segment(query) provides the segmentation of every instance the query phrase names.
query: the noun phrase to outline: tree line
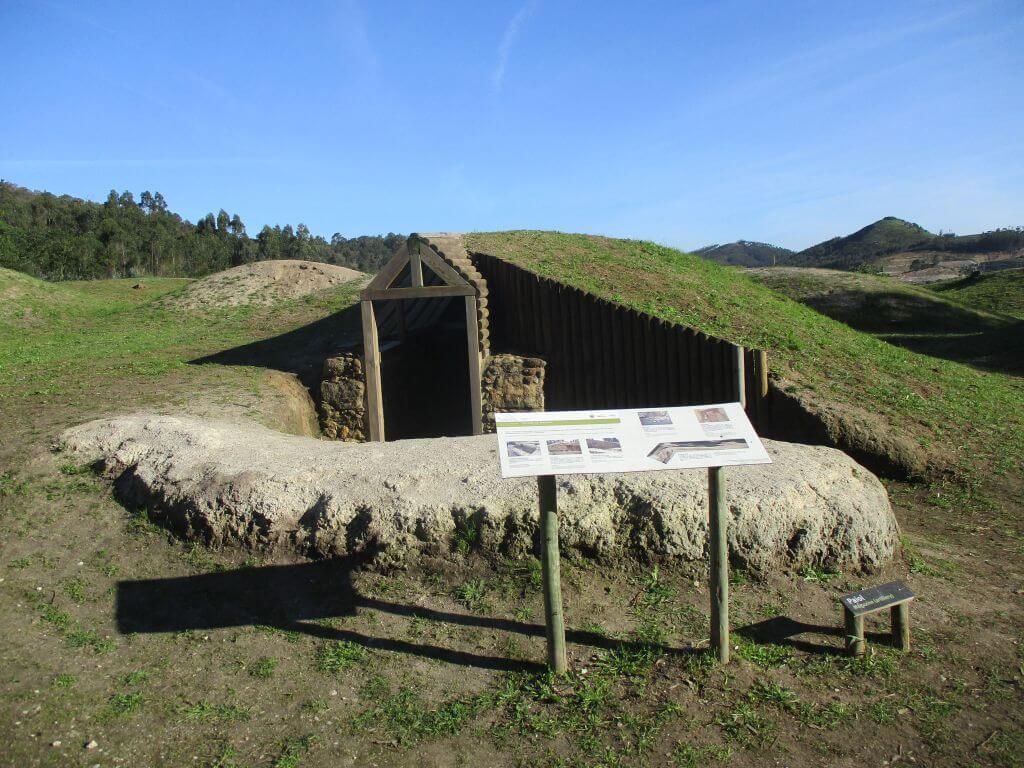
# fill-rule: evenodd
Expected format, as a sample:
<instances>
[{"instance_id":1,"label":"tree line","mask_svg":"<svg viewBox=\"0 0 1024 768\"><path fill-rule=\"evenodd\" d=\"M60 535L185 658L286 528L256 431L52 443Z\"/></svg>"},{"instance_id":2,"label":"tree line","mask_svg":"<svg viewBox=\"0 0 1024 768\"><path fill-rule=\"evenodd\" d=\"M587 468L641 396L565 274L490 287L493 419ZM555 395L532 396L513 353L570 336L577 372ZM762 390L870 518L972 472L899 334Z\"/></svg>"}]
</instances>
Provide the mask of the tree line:
<instances>
[{"instance_id":1,"label":"tree line","mask_svg":"<svg viewBox=\"0 0 1024 768\"><path fill-rule=\"evenodd\" d=\"M57 280L152 276L195 277L251 262L270 259L299 259L329 263L374 273L399 249L406 237L395 234L346 238L336 232L330 241L311 234L306 225L264 226L255 237L250 237L241 218L222 209L216 214L210 213L193 224L170 210L161 192L142 191L137 202L131 192L112 190L103 204L26 189L0 179L0 266L25 272L44 279Z\"/></svg>"}]
</instances>

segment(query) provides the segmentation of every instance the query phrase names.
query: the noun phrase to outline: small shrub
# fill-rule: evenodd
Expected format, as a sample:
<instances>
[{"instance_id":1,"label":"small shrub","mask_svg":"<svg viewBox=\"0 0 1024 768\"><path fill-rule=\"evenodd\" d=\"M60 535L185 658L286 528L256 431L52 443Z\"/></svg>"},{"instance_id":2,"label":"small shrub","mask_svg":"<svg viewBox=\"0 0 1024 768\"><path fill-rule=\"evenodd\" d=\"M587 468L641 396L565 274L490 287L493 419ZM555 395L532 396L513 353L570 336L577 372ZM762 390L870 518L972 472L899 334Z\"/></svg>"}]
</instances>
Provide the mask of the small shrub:
<instances>
[{"instance_id":1,"label":"small shrub","mask_svg":"<svg viewBox=\"0 0 1024 768\"><path fill-rule=\"evenodd\" d=\"M250 675L259 679L270 679L273 675L279 663L277 659L273 657L262 657L255 662L249 669Z\"/></svg>"},{"instance_id":2,"label":"small shrub","mask_svg":"<svg viewBox=\"0 0 1024 768\"><path fill-rule=\"evenodd\" d=\"M364 647L351 642L342 640L321 645L316 654L316 667L320 672L335 673L344 671L366 660L368 653Z\"/></svg>"}]
</instances>

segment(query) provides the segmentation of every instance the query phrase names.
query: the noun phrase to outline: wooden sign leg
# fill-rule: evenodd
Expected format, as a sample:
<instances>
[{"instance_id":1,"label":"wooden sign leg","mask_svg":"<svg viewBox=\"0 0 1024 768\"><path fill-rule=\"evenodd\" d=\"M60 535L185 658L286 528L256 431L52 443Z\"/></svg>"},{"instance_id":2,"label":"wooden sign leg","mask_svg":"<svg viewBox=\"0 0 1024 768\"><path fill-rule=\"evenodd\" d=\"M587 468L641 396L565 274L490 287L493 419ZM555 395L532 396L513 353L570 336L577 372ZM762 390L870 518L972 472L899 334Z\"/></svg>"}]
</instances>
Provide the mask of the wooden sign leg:
<instances>
[{"instance_id":1,"label":"wooden sign leg","mask_svg":"<svg viewBox=\"0 0 1024 768\"><path fill-rule=\"evenodd\" d=\"M542 566L548 658L548 665L557 675L567 672L567 665L562 595L560 584L560 558L559 554L556 477L550 476L537 476L539 497L542 551Z\"/></svg>"},{"instance_id":2,"label":"wooden sign leg","mask_svg":"<svg viewBox=\"0 0 1024 768\"><path fill-rule=\"evenodd\" d=\"M725 501L725 486L724 467L713 467L708 470L710 556L711 624L711 646L721 664L728 663L730 658L729 635L729 569L727 543L727 509Z\"/></svg>"},{"instance_id":3,"label":"wooden sign leg","mask_svg":"<svg viewBox=\"0 0 1024 768\"><path fill-rule=\"evenodd\" d=\"M844 609L844 617L846 650L847 654L855 657L864 655L866 650L866 644L864 630L864 616L860 615L855 615L850 611Z\"/></svg>"},{"instance_id":4,"label":"wooden sign leg","mask_svg":"<svg viewBox=\"0 0 1024 768\"><path fill-rule=\"evenodd\" d=\"M904 651L910 651L910 645L909 602L904 602L890 609L893 645L898 649Z\"/></svg>"}]
</instances>

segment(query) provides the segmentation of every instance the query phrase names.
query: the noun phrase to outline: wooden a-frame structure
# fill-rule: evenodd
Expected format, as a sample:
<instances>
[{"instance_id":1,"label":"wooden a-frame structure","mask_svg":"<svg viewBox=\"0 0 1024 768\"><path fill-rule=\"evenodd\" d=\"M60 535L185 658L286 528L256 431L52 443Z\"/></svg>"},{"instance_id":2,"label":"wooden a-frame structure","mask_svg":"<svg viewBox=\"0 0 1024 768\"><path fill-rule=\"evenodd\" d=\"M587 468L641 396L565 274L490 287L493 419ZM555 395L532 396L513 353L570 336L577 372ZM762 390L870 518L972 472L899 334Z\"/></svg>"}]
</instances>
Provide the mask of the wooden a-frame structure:
<instances>
[{"instance_id":1,"label":"wooden a-frame structure","mask_svg":"<svg viewBox=\"0 0 1024 768\"><path fill-rule=\"evenodd\" d=\"M381 379L381 355L374 301L463 299L465 305L472 435L482 434L481 346L478 319L478 289L445 260L425 239L413 235L360 294L367 400L369 441L384 441L385 437Z\"/></svg>"}]
</instances>

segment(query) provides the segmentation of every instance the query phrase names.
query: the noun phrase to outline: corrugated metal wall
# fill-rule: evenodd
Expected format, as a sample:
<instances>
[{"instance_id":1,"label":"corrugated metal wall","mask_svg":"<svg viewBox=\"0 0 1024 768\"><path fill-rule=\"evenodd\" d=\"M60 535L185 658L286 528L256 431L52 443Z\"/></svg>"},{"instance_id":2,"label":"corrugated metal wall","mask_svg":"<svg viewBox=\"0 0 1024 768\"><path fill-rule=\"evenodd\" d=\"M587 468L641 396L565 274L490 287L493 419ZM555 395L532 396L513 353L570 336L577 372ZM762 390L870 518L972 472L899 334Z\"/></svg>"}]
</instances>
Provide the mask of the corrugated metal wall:
<instances>
[{"instance_id":1,"label":"corrugated metal wall","mask_svg":"<svg viewBox=\"0 0 1024 768\"><path fill-rule=\"evenodd\" d=\"M694 330L607 302L577 289L556 283L486 254L472 254L473 262L486 280L489 292L492 349L539 356L547 360L545 399L548 410L688 405L738 400L736 346ZM765 358L754 350L744 350L747 411L756 426L762 409L760 366Z\"/></svg>"}]
</instances>

